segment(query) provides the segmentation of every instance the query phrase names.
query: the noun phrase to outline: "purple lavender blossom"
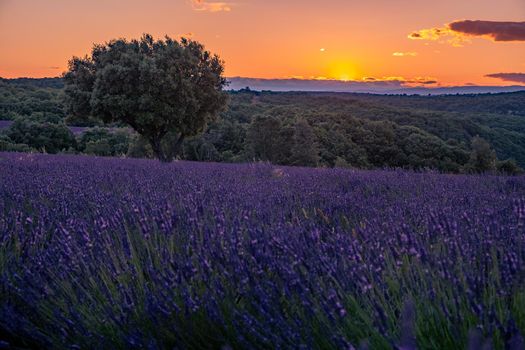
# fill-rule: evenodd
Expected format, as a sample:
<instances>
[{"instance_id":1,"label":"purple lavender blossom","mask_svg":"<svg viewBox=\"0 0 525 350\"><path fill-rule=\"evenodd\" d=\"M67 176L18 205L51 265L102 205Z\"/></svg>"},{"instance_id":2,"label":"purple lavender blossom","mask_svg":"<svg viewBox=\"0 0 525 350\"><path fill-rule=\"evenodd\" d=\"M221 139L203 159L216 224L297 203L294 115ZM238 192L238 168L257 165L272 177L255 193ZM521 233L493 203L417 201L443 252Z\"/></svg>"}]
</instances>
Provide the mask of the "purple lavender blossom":
<instances>
[{"instance_id":1,"label":"purple lavender blossom","mask_svg":"<svg viewBox=\"0 0 525 350\"><path fill-rule=\"evenodd\" d=\"M158 161L0 153L0 343L15 347L50 348L153 348L157 349L246 348L281 348L330 349L359 347L372 349L463 348L468 346L518 349L522 346L525 323L525 177L471 176L396 171L359 171L279 167L279 177L269 164L246 165L181 162L161 165Z\"/></svg>"}]
</instances>

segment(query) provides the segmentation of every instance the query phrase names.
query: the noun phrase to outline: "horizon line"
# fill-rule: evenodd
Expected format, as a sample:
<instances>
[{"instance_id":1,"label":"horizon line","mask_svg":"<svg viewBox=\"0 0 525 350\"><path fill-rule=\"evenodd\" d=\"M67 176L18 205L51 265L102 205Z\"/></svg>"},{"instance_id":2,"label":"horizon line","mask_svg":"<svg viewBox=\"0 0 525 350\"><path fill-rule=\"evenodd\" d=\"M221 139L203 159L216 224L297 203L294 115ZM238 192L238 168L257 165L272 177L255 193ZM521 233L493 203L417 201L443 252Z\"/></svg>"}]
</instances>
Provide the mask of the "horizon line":
<instances>
[{"instance_id":1,"label":"horizon line","mask_svg":"<svg viewBox=\"0 0 525 350\"><path fill-rule=\"evenodd\" d=\"M521 84L517 83L508 85L481 85L468 83L460 84L440 85L439 83L435 84L424 84L424 81L420 83L413 80L396 79L399 77L394 77L391 79L384 79L378 78L368 79L364 78L360 79L353 79L345 80L334 78L330 78L318 77L320 78L282 77L270 78L242 76L235 76L225 77L225 79L229 81L234 79L238 80L242 79L247 80L275 82L291 81L323 83L353 84L395 83L406 84L397 87L401 89L414 89L412 88L425 89L456 88L466 88L470 87L487 88L515 88L519 87L525 89L525 83ZM0 79L6 80L29 79L61 79L64 77L60 76L31 77L33 76L4 77L0 76Z\"/></svg>"}]
</instances>

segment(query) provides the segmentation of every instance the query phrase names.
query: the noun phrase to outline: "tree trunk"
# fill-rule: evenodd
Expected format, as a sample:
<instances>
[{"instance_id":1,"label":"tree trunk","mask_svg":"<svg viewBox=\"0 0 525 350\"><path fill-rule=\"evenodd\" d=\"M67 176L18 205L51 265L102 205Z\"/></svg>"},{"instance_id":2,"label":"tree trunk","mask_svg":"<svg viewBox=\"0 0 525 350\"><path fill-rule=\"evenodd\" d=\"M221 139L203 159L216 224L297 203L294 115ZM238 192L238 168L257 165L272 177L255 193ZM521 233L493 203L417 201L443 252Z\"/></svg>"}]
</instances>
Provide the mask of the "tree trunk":
<instances>
[{"instance_id":1,"label":"tree trunk","mask_svg":"<svg viewBox=\"0 0 525 350\"><path fill-rule=\"evenodd\" d=\"M177 157L179 154L181 150L182 145L185 137L184 134L181 133L177 141L173 147L173 153L174 157Z\"/></svg>"},{"instance_id":2,"label":"tree trunk","mask_svg":"<svg viewBox=\"0 0 525 350\"><path fill-rule=\"evenodd\" d=\"M162 148L161 142L161 138L151 138L150 141L151 146L154 153L159 160L159 161L164 162L169 162L169 160Z\"/></svg>"},{"instance_id":3,"label":"tree trunk","mask_svg":"<svg viewBox=\"0 0 525 350\"><path fill-rule=\"evenodd\" d=\"M153 151L158 159L162 162L169 162L171 159L171 157L167 155L162 146L161 138L152 138L149 140ZM173 153L173 157L177 157L179 155L185 136L181 133L174 144L172 149Z\"/></svg>"}]
</instances>

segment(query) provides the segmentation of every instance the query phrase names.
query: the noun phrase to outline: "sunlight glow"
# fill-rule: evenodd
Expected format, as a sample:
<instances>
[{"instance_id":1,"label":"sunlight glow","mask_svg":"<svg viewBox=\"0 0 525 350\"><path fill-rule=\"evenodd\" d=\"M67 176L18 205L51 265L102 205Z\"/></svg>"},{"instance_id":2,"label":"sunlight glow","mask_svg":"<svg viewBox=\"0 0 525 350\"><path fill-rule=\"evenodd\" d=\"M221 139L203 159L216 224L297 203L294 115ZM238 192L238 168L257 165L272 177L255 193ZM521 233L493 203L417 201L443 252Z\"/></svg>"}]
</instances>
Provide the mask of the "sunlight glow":
<instances>
[{"instance_id":1,"label":"sunlight glow","mask_svg":"<svg viewBox=\"0 0 525 350\"><path fill-rule=\"evenodd\" d=\"M344 81L355 80L357 76L357 71L355 65L350 62L346 61L338 61L330 65L329 72L329 76L330 78Z\"/></svg>"}]
</instances>

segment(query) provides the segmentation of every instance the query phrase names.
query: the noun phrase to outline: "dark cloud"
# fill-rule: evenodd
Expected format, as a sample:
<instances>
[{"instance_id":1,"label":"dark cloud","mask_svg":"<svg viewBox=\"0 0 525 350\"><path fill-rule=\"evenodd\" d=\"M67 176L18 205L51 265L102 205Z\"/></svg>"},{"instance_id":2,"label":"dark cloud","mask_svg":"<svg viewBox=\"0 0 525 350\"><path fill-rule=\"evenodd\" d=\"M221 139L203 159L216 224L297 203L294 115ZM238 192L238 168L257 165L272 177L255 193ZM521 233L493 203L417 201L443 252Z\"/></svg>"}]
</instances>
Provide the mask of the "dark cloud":
<instances>
[{"instance_id":1,"label":"dark cloud","mask_svg":"<svg viewBox=\"0 0 525 350\"><path fill-rule=\"evenodd\" d=\"M439 82L435 80L416 80L414 81L406 81L409 83L416 84L429 85L436 84Z\"/></svg>"},{"instance_id":2,"label":"dark cloud","mask_svg":"<svg viewBox=\"0 0 525 350\"><path fill-rule=\"evenodd\" d=\"M525 84L525 73L493 73L495 74L490 74L486 75L486 77L495 78L503 80L503 81L516 82Z\"/></svg>"},{"instance_id":3,"label":"dark cloud","mask_svg":"<svg viewBox=\"0 0 525 350\"><path fill-rule=\"evenodd\" d=\"M525 22L503 22L474 20L457 20L444 26L418 30L408 35L408 38L415 40L425 40L447 42L458 48L469 42L470 37L480 37L499 42L520 41L525 41Z\"/></svg>"},{"instance_id":4,"label":"dark cloud","mask_svg":"<svg viewBox=\"0 0 525 350\"><path fill-rule=\"evenodd\" d=\"M452 31L472 36L488 36L495 41L525 41L525 22L499 22L493 21L471 20L461 20L450 23L449 27Z\"/></svg>"}]
</instances>

